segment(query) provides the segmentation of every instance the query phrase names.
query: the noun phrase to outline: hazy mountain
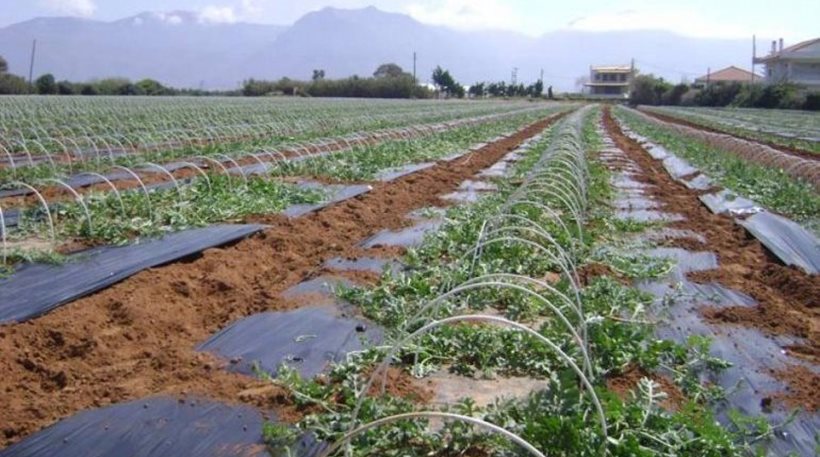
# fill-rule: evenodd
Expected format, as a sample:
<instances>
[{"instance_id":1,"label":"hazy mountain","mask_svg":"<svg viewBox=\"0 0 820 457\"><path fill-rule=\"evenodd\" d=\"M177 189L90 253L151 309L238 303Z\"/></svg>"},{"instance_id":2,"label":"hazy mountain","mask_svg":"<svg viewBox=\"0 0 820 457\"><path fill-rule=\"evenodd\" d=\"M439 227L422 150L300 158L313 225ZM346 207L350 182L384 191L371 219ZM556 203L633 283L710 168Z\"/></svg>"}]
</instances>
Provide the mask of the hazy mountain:
<instances>
[{"instance_id":1,"label":"hazy mountain","mask_svg":"<svg viewBox=\"0 0 820 457\"><path fill-rule=\"evenodd\" d=\"M261 48L271 45L284 27L249 24L210 24L201 22L195 13L184 12L146 13L112 22L103 22L63 17L35 19L0 29L0 54L8 60L11 72L23 75L28 73L32 39L38 39L34 75L51 72L58 78L78 81L111 76L122 76L134 79L150 77L174 86L197 87L202 83L208 87L236 87L238 76L226 70L237 69Z\"/></svg>"},{"instance_id":2,"label":"hazy mountain","mask_svg":"<svg viewBox=\"0 0 820 457\"><path fill-rule=\"evenodd\" d=\"M586 74L590 64L628 63L632 57L641 71L659 74L678 82L686 72L691 80L711 66L713 70L732 65L748 66L751 45L743 40L695 39L660 31L587 32L557 31L535 38L512 32L496 31L466 32L421 23L405 15L385 12L370 7L354 10L328 8L307 14L288 27L240 23L230 24L205 24L194 12L146 13L112 22L91 21L73 18L39 18L0 29L0 54L6 57L13 72L27 75L31 40L37 38L38 46L35 75L51 72L59 79L83 80L109 76L123 76L135 79L150 77L171 85L183 87L234 88L244 78L309 78L313 69L324 69L328 77L369 76L380 63L395 62L411 72L413 51L418 53L418 77L426 82L437 64L449 69L456 78L466 84L482 80L509 80L514 67L518 68L518 80L525 82L534 81L543 67L546 84L564 90L573 89L575 79Z\"/></svg>"}]
</instances>

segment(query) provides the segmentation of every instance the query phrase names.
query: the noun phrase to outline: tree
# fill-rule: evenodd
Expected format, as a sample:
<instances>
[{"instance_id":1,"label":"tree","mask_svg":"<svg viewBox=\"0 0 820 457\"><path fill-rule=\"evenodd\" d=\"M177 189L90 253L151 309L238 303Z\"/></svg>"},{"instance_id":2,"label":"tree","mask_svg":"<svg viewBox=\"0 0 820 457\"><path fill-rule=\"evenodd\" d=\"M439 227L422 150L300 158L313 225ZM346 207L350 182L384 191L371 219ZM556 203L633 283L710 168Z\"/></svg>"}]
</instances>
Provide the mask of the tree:
<instances>
[{"instance_id":1,"label":"tree","mask_svg":"<svg viewBox=\"0 0 820 457\"><path fill-rule=\"evenodd\" d=\"M152 79L143 79L135 84L137 91L142 94L149 95L166 95L169 90L157 81Z\"/></svg>"},{"instance_id":2,"label":"tree","mask_svg":"<svg viewBox=\"0 0 820 457\"><path fill-rule=\"evenodd\" d=\"M16 75L6 73L4 74L0 74L0 94L25 94L29 93L29 86L25 79Z\"/></svg>"},{"instance_id":3,"label":"tree","mask_svg":"<svg viewBox=\"0 0 820 457\"><path fill-rule=\"evenodd\" d=\"M83 85L80 91L81 95L90 96L94 96L99 94L99 93L96 87L92 84L83 84Z\"/></svg>"},{"instance_id":4,"label":"tree","mask_svg":"<svg viewBox=\"0 0 820 457\"><path fill-rule=\"evenodd\" d=\"M376 78L381 78L390 77L388 78L399 77L405 75L404 70L398 65L394 63L387 63L379 66L373 75Z\"/></svg>"},{"instance_id":5,"label":"tree","mask_svg":"<svg viewBox=\"0 0 820 457\"><path fill-rule=\"evenodd\" d=\"M60 95L71 95L75 94L75 86L70 81L64 80L57 83L57 93Z\"/></svg>"},{"instance_id":6,"label":"tree","mask_svg":"<svg viewBox=\"0 0 820 457\"><path fill-rule=\"evenodd\" d=\"M439 90L445 92L446 94L458 97L463 97L465 93L464 87L457 83L447 70L442 69L439 65L434 70L432 76L433 83L436 85Z\"/></svg>"},{"instance_id":7,"label":"tree","mask_svg":"<svg viewBox=\"0 0 820 457\"><path fill-rule=\"evenodd\" d=\"M486 94L486 88L484 82L479 82L481 83L476 83L471 86L469 90L469 94L477 98L483 98Z\"/></svg>"},{"instance_id":8,"label":"tree","mask_svg":"<svg viewBox=\"0 0 820 457\"><path fill-rule=\"evenodd\" d=\"M534 97L539 97L542 95L543 91L543 83L540 79L533 84L528 87L526 92L531 96Z\"/></svg>"},{"instance_id":9,"label":"tree","mask_svg":"<svg viewBox=\"0 0 820 457\"><path fill-rule=\"evenodd\" d=\"M49 94L57 94L57 87L55 79L52 74L44 74L38 78L35 82L35 86L37 93L42 95Z\"/></svg>"},{"instance_id":10,"label":"tree","mask_svg":"<svg viewBox=\"0 0 820 457\"><path fill-rule=\"evenodd\" d=\"M315 81L323 80L325 77L325 70L321 69L314 69L313 71L312 80Z\"/></svg>"},{"instance_id":11,"label":"tree","mask_svg":"<svg viewBox=\"0 0 820 457\"><path fill-rule=\"evenodd\" d=\"M0 57L0 74L4 74L7 73L8 69L8 65L6 60L1 56Z\"/></svg>"}]
</instances>

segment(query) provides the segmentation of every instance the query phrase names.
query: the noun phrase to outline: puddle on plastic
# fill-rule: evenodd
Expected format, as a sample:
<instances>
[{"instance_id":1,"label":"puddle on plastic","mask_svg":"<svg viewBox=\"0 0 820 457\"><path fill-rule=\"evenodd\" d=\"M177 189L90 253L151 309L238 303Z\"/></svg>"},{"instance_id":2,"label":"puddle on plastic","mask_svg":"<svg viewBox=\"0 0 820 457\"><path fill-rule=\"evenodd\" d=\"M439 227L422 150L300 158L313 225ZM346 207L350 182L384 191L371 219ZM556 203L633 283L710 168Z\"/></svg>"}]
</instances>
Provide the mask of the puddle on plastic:
<instances>
[{"instance_id":1,"label":"puddle on plastic","mask_svg":"<svg viewBox=\"0 0 820 457\"><path fill-rule=\"evenodd\" d=\"M361 242L360 246L366 248L372 248L380 246L391 246L414 247L419 246L422 242L426 234L437 229L443 225L444 221L441 219L428 219L417 221L414 225L397 231L383 230Z\"/></svg>"},{"instance_id":2,"label":"puddle on plastic","mask_svg":"<svg viewBox=\"0 0 820 457\"><path fill-rule=\"evenodd\" d=\"M287 299L293 299L302 296L315 294L335 298L337 290L341 287L352 287L356 285L347 278L331 275L324 275L319 277L307 280L289 288L282 292L282 296Z\"/></svg>"},{"instance_id":3,"label":"puddle on plastic","mask_svg":"<svg viewBox=\"0 0 820 457\"><path fill-rule=\"evenodd\" d=\"M481 379L466 377L451 373L445 370L440 370L420 380L435 393L432 403L444 405L451 405L466 397L470 397L478 407L484 407L492 404L498 399L521 399L525 398L535 391L545 388L547 381L524 377L501 377L494 379Z\"/></svg>"},{"instance_id":4,"label":"puddle on plastic","mask_svg":"<svg viewBox=\"0 0 820 457\"><path fill-rule=\"evenodd\" d=\"M348 259L337 257L327 260L324 264L325 268L330 268L335 270L348 271L364 271L376 273L381 273L388 271L394 275L401 271L403 267L401 263L392 260L381 258L363 257L352 259Z\"/></svg>"},{"instance_id":5,"label":"puddle on plastic","mask_svg":"<svg viewBox=\"0 0 820 457\"><path fill-rule=\"evenodd\" d=\"M615 212L615 217L622 220L633 220L641 222L672 222L685 220L685 218L681 215L673 213L669 213L653 210L636 209L627 211L621 210Z\"/></svg>"}]
</instances>

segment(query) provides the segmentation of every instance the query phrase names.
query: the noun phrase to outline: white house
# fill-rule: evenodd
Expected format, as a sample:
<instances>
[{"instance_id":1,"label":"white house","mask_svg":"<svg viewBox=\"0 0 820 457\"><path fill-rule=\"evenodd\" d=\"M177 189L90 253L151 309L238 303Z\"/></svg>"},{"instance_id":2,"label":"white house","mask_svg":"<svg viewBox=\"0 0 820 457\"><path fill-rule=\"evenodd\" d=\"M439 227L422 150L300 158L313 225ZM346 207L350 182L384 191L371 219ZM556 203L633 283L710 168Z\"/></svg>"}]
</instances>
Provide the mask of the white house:
<instances>
[{"instance_id":1,"label":"white house","mask_svg":"<svg viewBox=\"0 0 820 457\"><path fill-rule=\"evenodd\" d=\"M771 50L769 55L762 57L755 57L754 62L758 64L764 64L766 68L765 73L766 82L771 84L783 82L789 82L803 86L812 91L820 90L820 38L815 38L784 48L782 39L778 43L773 41Z\"/></svg>"},{"instance_id":2,"label":"white house","mask_svg":"<svg viewBox=\"0 0 820 457\"><path fill-rule=\"evenodd\" d=\"M604 65L600 66L591 66L589 82L584 84L587 93L593 96L605 98L628 98L631 83L634 73L634 67L631 65Z\"/></svg>"}]
</instances>

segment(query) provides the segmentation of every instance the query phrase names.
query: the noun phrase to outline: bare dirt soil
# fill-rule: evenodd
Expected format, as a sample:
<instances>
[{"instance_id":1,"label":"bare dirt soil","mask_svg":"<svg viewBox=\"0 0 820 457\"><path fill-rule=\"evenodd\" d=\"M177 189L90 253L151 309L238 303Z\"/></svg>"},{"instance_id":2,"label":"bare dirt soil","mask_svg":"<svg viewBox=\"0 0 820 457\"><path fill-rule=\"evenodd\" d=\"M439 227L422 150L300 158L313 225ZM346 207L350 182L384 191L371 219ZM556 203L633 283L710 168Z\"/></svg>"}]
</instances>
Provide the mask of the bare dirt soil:
<instances>
[{"instance_id":1,"label":"bare dirt soil","mask_svg":"<svg viewBox=\"0 0 820 457\"><path fill-rule=\"evenodd\" d=\"M739 325L756 328L770 335L785 335L802 338L802 343L786 349L793 355L816 364L820 361L817 354L820 345L820 276L807 274L795 268L784 266L760 243L729 217L713 214L697 199L698 193L673 180L666 172L659 161L655 161L639 144L624 135L607 109L604 120L606 127L618 146L645 172L632 178L654 186L648 189L657 201L662 202L669 211L683 215L687 220L670 224L671 228L692 230L705 236L707 242L700 249L716 252L719 262L719 269L689 274L689 279L699 283L718 281L725 286L744 292L754 298L760 305L751 308L739 306L720 308L705 307L700 311L707 320L717 325ZM810 371L794 377L794 371L786 370L778 375L790 386L789 392L779 393L776 397L791 403L811 404L816 393L806 386L817 385L820 376Z\"/></svg>"},{"instance_id":2,"label":"bare dirt soil","mask_svg":"<svg viewBox=\"0 0 820 457\"><path fill-rule=\"evenodd\" d=\"M388 183L377 184L369 193L293 220L277 214L248 218L271 226L262 233L231 246L208 250L193 258L143 272L98 293L73 302L33 321L0 327L0 447L7 446L40 429L78 411L156 394L197 395L228 402L241 402L274 410L282 419L295 420L301 417L283 391L247 377L225 372L221 368L226 362L195 351L195 346L232 321L263 311L292 309L306 303L288 301L279 296L282 291L321 272L324 260L356 254L358 242L382 229L395 229L405 225L405 215L416 209L439 204L439 197L455 190L462 181L494 163L526 139L539 133L561 115L534 123L510 137L493 143L454 162L440 162L435 166Z\"/></svg>"}]
</instances>

